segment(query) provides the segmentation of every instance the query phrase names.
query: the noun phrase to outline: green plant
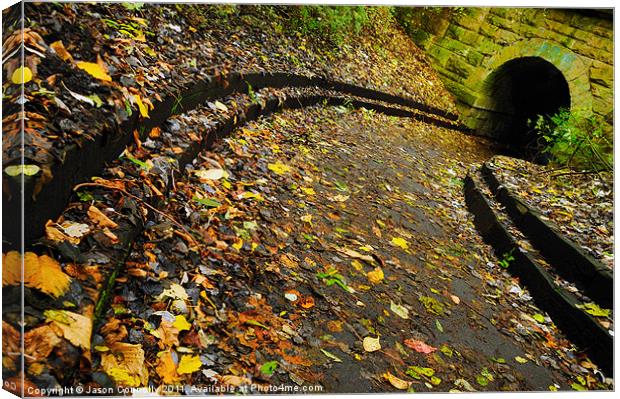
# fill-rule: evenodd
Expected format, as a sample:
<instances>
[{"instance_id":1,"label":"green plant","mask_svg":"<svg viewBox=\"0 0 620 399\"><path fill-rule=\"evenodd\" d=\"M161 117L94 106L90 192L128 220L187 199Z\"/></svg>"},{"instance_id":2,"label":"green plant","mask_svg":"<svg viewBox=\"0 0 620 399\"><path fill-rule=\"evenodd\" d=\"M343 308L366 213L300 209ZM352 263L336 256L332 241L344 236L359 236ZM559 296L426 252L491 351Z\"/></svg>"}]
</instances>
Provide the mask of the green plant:
<instances>
[{"instance_id":1,"label":"green plant","mask_svg":"<svg viewBox=\"0 0 620 399\"><path fill-rule=\"evenodd\" d=\"M582 110L570 110L563 108L553 115L549 116L539 116L532 125L544 142L543 153L548 153L555 164L576 169L592 171L607 171L613 169L613 146L611 134L605 130L601 118L595 115L591 115Z\"/></svg>"},{"instance_id":2,"label":"green plant","mask_svg":"<svg viewBox=\"0 0 620 399\"><path fill-rule=\"evenodd\" d=\"M352 33L358 34L363 27L369 23L369 7L359 6L298 6L285 9L289 15L289 23L292 28L305 35L318 35L325 40L333 42L335 44L341 44L346 36Z\"/></svg>"},{"instance_id":3,"label":"green plant","mask_svg":"<svg viewBox=\"0 0 620 399\"><path fill-rule=\"evenodd\" d=\"M510 265L510 263L514 261L515 259L513 255L512 254L513 250L510 250L512 251L503 254L501 260L499 260L498 264L503 268L507 269Z\"/></svg>"}]
</instances>

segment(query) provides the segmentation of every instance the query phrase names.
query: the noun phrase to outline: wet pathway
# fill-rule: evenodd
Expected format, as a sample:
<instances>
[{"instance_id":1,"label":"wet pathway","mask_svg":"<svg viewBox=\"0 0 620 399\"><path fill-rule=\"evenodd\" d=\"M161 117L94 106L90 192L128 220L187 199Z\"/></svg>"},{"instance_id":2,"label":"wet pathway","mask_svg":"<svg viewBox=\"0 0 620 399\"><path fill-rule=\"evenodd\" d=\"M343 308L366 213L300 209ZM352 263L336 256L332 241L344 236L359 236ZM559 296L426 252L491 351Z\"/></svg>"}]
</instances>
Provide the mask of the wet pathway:
<instances>
[{"instance_id":1,"label":"wet pathway","mask_svg":"<svg viewBox=\"0 0 620 399\"><path fill-rule=\"evenodd\" d=\"M304 387L319 384L324 392L372 392L408 389L416 391L525 390L569 389L572 383L593 380L590 364L567 342L514 278L507 274L474 229L464 203L462 181L468 168L493 156L488 143L424 123L343 108L316 108L286 112L244 127L200 157L185 175L176 178L163 211L181 221L200 241L193 249L180 234L171 234L169 225L155 221L135 245L129 269L121 277L106 325L99 331L101 344L120 340L143 348L151 384L176 384L188 393L192 386L217 383L235 387L249 383Z\"/></svg>"}]
</instances>

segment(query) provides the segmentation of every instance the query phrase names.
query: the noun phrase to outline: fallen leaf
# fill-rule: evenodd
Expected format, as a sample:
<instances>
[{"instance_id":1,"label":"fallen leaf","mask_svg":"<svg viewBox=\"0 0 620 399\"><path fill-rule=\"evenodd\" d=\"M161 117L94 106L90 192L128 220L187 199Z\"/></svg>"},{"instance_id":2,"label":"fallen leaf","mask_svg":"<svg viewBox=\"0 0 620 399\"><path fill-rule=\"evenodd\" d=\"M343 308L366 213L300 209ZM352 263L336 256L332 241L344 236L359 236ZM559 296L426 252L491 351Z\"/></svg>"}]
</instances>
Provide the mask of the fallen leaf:
<instances>
[{"instance_id":1,"label":"fallen leaf","mask_svg":"<svg viewBox=\"0 0 620 399\"><path fill-rule=\"evenodd\" d=\"M263 364L260 368L260 372L266 376L270 376L274 373L278 366L278 362L274 360L275 361L270 361Z\"/></svg>"},{"instance_id":2,"label":"fallen leaf","mask_svg":"<svg viewBox=\"0 0 620 399\"><path fill-rule=\"evenodd\" d=\"M33 76L32 72L29 67L25 67L21 66L14 71L11 77L11 81L15 84L22 84L27 83L32 80Z\"/></svg>"},{"instance_id":3,"label":"fallen leaf","mask_svg":"<svg viewBox=\"0 0 620 399\"><path fill-rule=\"evenodd\" d=\"M148 109L146 105L144 103L139 95L134 95L133 98L135 103L138 107L139 112L142 117L145 118L150 118L148 113Z\"/></svg>"},{"instance_id":4,"label":"fallen leaf","mask_svg":"<svg viewBox=\"0 0 620 399\"><path fill-rule=\"evenodd\" d=\"M527 359L520 356L517 356L513 359L519 363L523 364L528 362L528 360Z\"/></svg>"},{"instance_id":5,"label":"fallen leaf","mask_svg":"<svg viewBox=\"0 0 620 399\"><path fill-rule=\"evenodd\" d=\"M215 107L219 110L224 111L228 111L228 107L224 104L219 101L216 100L214 103Z\"/></svg>"},{"instance_id":6,"label":"fallen leaf","mask_svg":"<svg viewBox=\"0 0 620 399\"><path fill-rule=\"evenodd\" d=\"M179 333L179 329L173 325L174 324L168 321L162 320L158 328L150 333L160 340L157 342L162 349L168 348L179 345L179 341L178 337Z\"/></svg>"},{"instance_id":7,"label":"fallen leaf","mask_svg":"<svg viewBox=\"0 0 620 399\"><path fill-rule=\"evenodd\" d=\"M72 279L66 274L65 274L57 261L47 255L38 256L34 253L30 252L26 252L24 258L24 284L29 287L36 288L47 294L57 298L63 295L68 289Z\"/></svg>"},{"instance_id":8,"label":"fallen leaf","mask_svg":"<svg viewBox=\"0 0 620 399\"><path fill-rule=\"evenodd\" d=\"M433 352L437 350L438 349L427 344L422 341L413 339L406 339L405 341L404 339L404 344L408 347L420 353L428 354Z\"/></svg>"},{"instance_id":9,"label":"fallen leaf","mask_svg":"<svg viewBox=\"0 0 620 399\"><path fill-rule=\"evenodd\" d=\"M199 179L204 180L218 180L225 176L224 175L225 173L223 169L217 169L213 168L215 169L202 170L198 170L194 171L194 173Z\"/></svg>"},{"instance_id":10,"label":"fallen leaf","mask_svg":"<svg viewBox=\"0 0 620 399\"><path fill-rule=\"evenodd\" d=\"M375 338L368 336L363 339L363 347L366 352L373 352L381 349L381 345L380 342L379 337Z\"/></svg>"},{"instance_id":11,"label":"fallen leaf","mask_svg":"<svg viewBox=\"0 0 620 399\"><path fill-rule=\"evenodd\" d=\"M22 259L19 252L15 251L10 251L7 253L2 255L2 286L19 285L21 282L22 270L21 272L22 267L21 263Z\"/></svg>"},{"instance_id":12,"label":"fallen leaf","mask_svg":"<svg viewBox=\"0 0 620 399\"><path fill-rule=\"evenodd\" d=\"M228 386L237 387L251 384L252 381L249 378L245 377L238 376L232 375L225 375L220 378L220 384L224 386Z\"/></svg>"},{"instance_id":13,"label":"fallen leaf","mask_svg":"<svg viewBox=\"0 0 620 399\"><path fill-rule=\"evenodd\" d=\"M458 296L454 295L451 294L450 297L453 302L457 305L460 304L460 298Z\"/></svg>"},{"instance_id":14,"label":"fallen leaf","mask_svg":"<svg viewBox=\"0 0 620 399\"><path fill-rule=\"evenodd\" d=\"M305 309L310 309L315 306L315 302L313 297L309 295L307 296L303 296L298 303L299 305L300 306Z\"/></svg>"},{"instance_id":15,"label":"fallen leaf","mask_svg":"<svg viewBox=\"0 0 620 399\"><path fill-rule=\"evenodd\" d=\"M290 172L291 168L288 166L284 164L279 161L275 162L277 163L268 164L268 169L273 172L279 175L283 175L286 173Z\"/></svg>"},{"instance_id":16,"label":"fallen leaf","mask_svg":"<svg viewBox=\"0 0 620 399\"><path fill-rule=\"evenodd\" d=\"M428 377L429 378L435 375L435 370L431 368L427 367L413 366L409 366L409 367L406 372L406 374L416 379L420 380L422 376Z\"/></svg>"},{"instance_id":17,"label":"fallen leaf","mask_svg":"<svg viewBox=\"0 0 620 399\"><path fill-rule=\"evenodd\" d=\"M385 373L384 372L383 376L391 385L397 389L402 390L407 390L412 383L413 382L406 381L394 376L389 371Z\"/></svg>"},{"instance_id":18,"label":"fallen leaf","mask_svg":"<svg viewBox=\"0 0 620 399\"><path fill-rule=\"evenodd\" d=\"M186 300L190 297L182 286L176 283L172 283L169 288L162 291L158 298L162 300L166 298Z\"/></svg>"},{"instance_id":19,"label":"fallen leaf","mask_svg":"<svg viewBox=\"0 0 620 399\"><path fill-rule=\"evenodd\" d=\"M102 228L108 227L110 228L114 228L118 227L118 224L114 222L110 219L104 214L95 206L91 205L88 210L87 214L92 222Z\"/></svg>"},{"instance_id":20,"label":"fallen leaf","mask_svg":"<svg viewBox=\"0 0 620 399\"><path fill-rule=\"evenodd\" d=\"M190 374L198 370L202 367L202 363L200 359L200 356L196 355L183 355L180 360L177 369L177 373L182 374Z\"/></svg>"},{"instance_id":21,"label":"fallen leaf","mask_svg":"<svg viewBox=\"0 0 620 399\"><path fill-rule=\"evenodd\" d=\"M439 332L443 333L444 331L443 327L439 320L435 320L435 324L437 329Z\"/></svg>"},{"instance_id":22,"label":"fallen leaf","mask_svg":"<svg viewBox=\"0 0 620 399\"><path fill-rule=\"evenodd\" d=\"M54 51L62 60L66 62L66 61L73 62L73 58L70 53L66 50L62 41L58 40L50 44L50 46Z\"/></svg>"},{"instance_id":23,"label":"fallen leaf","mask_svg":"<svg viewBox=\"0 0 620 399\"><path fill-rule=\"evenodd\" d=\"M582 305L583 304L578 304L575 306L581 309L582 309L587 313L596 317L609 317L611 313L611 309L604 309L598 306L597 304L593 303L585 303Z\"/></svg>"},{"instance_id":24,"label":"fallen leaf","mask_svg":"<svg viewBox=\"0 0 620 399\"><path fill-rule=\"evenodd\" d=\"M373 284L378 284L382 282L384 278L384 274L382 269L380 267L376 267L375 269L367 273L367 277L369 281Z\"/></svg>"},{"instance_id":25,"label":"fallen leaf","mask_svg":"<svg viewBox=\"0 0 620 399\"><path fill-rule=\"evenodd\" d=\"M395 304L392 300L390 303L390 310L396 314L403 319L409 319L409 310L406 308L400 305Z\"/></svg>"},{"instance_id":26,"label":"fallen leaf","mask_svg":"<svg viewBox=\"0 0 620 399\"><path fill-rule=\"evenodd\" d=\"M166 351L158 353L158 363L156 367L156 370L159 376L161 377L164 384L173 384L178 382L180 378L176 370L177 367L174 362L171 350Z\"/></svg>"},{"instance_id":27,"label":"fallen leaf","mask_svg":"<svg viewBox=\"0 0 620 399\"><path fill-rule=\"evenodd\" d=\"M177 315L179 316L175 316L175 320L172 326L178 329L178 331L190 330L192 326L186 319L184 315Z\"/></svg>"},{"instance_id":28,"label":"fallen leaf","mask_svg":"<svg viewBox=\"0 0 620 399\"><path fill-rule=\"evenodd\" d=\"M404 250L407 250L408 248L408 242L404 239L400 237L394 237L393 239L392 237L391 243L395 246L399 247Z\"/></svg>"},{"instance_id":29,"label":"fallen leaf","mask_svg":"<svg viewBox=\"0 0 620 399\"><path fill-rule=\"evenodd\" d=\"M31 164L21 164L19 165L13 165L7 166L4 170L7 175L13 177L23 174L27 176L33 176L37 174L41 170L39 166Z\"/></svg>"},{"instance_id":30,"label":"fallen leaf","mask_svg":"<svg viewBox=\"0 0 620 399\"><path fill-rule=\"evenodd\" d=\"M133 387L146 386L148 382L148 372L145 361L144 351L140 344L121 343L114 344L110 347L110 351L101 355L101 366L106 373L119 385Z\"/></svg>"},{"instance_id":31,"label":"fallen leaf","mask_svg":"<svg viewBox=\"0 0 620 399\"><path fill-rule=\"evenodd\" d=\"M111 81L112 79L107 73L103 66L97 63L88 62L82 61L76 62L76 66L97 79L105 81Z\"/></svg>"},{"instance_id":32,"label":"fallen leaf","mask_svg":"<svg viewBox=\"0 0 620 399\"><path fill-rule=\"evenodd\" d=\"M26 332L24 336L24 346L25 354L28 356L29 360L38 361L44 361L50 354L56 345L62 341L54 331L50 325L42 325Z\"/></svg>"},{"instance_id":33,"label":"fallen leaf","mask_svg":"<svg viewBox=\"0 0 620 399\"><path fill-rule=\"evenodd\" d=\"M332 360L336 362L342 362L342 360L336 356L326 350L322 349L320 349L323 354Z\"/></svg>"},{"instance_id":34,"label":"fallen leaf","mask_svg":"<svg viewBox=\"0 0 620 399\"><path fill-rule=\"evenodd\" d=\"M44 316L48 322L51 322L51 326L58 329L62 336L74 345L81 347L86 350L90 350L91 337L92 331L92 320L88 317L75 313L63 310L45 310Z\"/></svg>"}]
</instances>

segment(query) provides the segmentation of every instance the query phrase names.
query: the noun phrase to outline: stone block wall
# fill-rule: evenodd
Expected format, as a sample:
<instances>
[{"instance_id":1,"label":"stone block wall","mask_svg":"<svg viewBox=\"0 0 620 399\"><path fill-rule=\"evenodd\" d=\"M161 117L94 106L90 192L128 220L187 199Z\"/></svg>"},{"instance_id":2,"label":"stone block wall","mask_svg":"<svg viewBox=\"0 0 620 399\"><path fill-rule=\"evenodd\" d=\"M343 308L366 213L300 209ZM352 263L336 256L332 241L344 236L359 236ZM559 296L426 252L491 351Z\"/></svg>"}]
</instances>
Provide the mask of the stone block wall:
<instances>
[{"instance_id":1,"label":"stone block wall","mask_svg":"<svg viewBox=\"0 0 620 399\"><path fill-rule=\"evenodd\" d=\"M571 98L571 108L580 108L601 116L611 129L613 121L613 19L605 14L589 14L567 9L521 8L478 8L445 9L430 14L424 11L401 13L401 18L409 19L405 25L415 42L425 49L433 65L450 91L455 95L464 123L470 127L487 131L493 128L488 125L489 113L494 111L493 99L489 97L488 81L493 71L512 59L523 57L540 57L552 64L561 71L569 86Z\"/></svg>"}]
</instances>

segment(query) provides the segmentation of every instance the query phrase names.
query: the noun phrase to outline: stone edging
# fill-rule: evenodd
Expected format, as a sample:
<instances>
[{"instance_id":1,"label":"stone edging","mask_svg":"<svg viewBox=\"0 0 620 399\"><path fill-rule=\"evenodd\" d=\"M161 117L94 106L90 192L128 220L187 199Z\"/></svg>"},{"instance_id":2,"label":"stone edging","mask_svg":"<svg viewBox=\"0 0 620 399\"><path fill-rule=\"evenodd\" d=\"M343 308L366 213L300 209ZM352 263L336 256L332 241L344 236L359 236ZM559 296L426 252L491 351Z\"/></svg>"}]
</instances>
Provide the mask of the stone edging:
<instances>
[{"instance_id":1,"label":"stone edging","mask_svg":"<svg viewBox=\"0 0 620 399\"><path fill-rule=\"evenodd\" d=\"M517 227L524 233L542 255L554 266L558 273L571 282L576 282L581 284L589 296L605 307L613 308L613 273L604 265L588 254L576 244L562 234L548 222L542 219L539 213L519 199L501 183L489 165L485 162L481 169L482 175L497 200L505 207L508 214Z\"/></svg>"},{"instance_id":2,"label":"stone edging","mask_svg":"<svg viewBox=\"0 0 620 399\"><path fill-rule=\"evenodd\" d=\"M244 92L249 89L297 87L316 87L354 96L411 108L429 114L454 121L458 119L458 115L410 99L371 89L322 77L311 77L281 72L276 73L250 73L246 74L234 73L224 76L209 77L185 89L179 95L171 95L160 102L155 102L154 107L147 119L139 120L137 112L115 129L95 134L93 139L69 145L65 151L63 160L51 165L52 180L44 185L35 198L33 194L38 177L25 177L23 190L24 214L21 214L21 195L6 196L6 192L18 193L22 191L20 178L3 177L7 190L3 190L4 207L3 212L4 221L3 238L7 243L7 247L18 248L21 234L21 225L26 226L23 232L26 249L43 234L43 227L47 220L55 218L65 207L73 187L77 184L86 180L100 171L106 163L116 158L133 138L133 132L138 131L141 138L145 138L152 128L158 126L171 116L189 111L210 100L218 99L237 92ZM446 126L466 131L470 130L457 123L452 125L444 121ZM411 112L403 116L411 116L415 113Z\"/></svg>"},{"instance_id":3,"label":"stone edging","mask_svg":"<svg viewBox=\"0 0 620 399\"><path fill-rule=\"evenodd\" d=\"M556 285L552 277L545 269L538 265L535 259L527 252L522 250L512 235L500 221L484 194L477 186L469 174L465 180L464 190L467 207L474 216L474 224L486 242L492 246L498 256L510 252L514 258L508 269L510 273L518 277L531 293L539 306L550 314L554 321L562 330L565 334L582 348L608 373L613 374L613 337L591 316L576 306L579 302L574 295Z\"/></svg>"}]
</instances>

